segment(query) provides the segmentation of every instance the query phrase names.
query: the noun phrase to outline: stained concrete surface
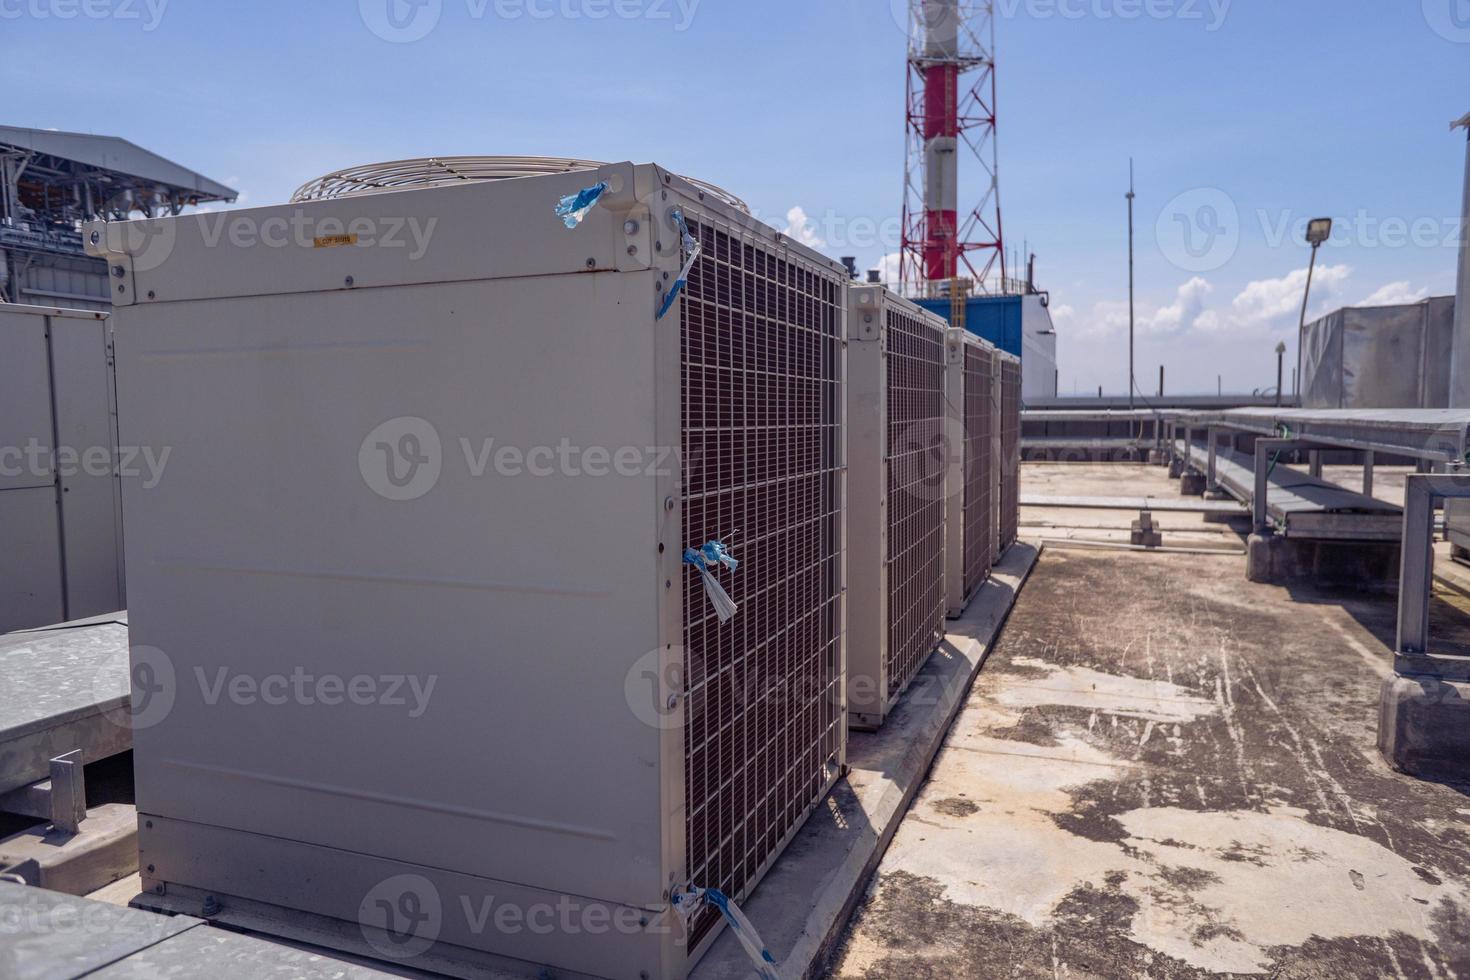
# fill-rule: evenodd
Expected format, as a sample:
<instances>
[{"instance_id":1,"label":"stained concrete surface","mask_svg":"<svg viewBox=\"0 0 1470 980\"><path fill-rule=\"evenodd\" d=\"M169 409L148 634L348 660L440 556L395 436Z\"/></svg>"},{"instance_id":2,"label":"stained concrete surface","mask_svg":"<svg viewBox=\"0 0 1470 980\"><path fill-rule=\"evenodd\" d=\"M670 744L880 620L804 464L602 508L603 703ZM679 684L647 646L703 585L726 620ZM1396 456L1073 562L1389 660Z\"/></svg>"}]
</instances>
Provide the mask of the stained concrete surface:
<instances>
[{"instance_id":1,"label":"stained concrete surface","mask_svg":"<svg viewBox=\"0 0 1470 980\"><path fill-rule=\"evenodd\" d=\"M834 977L1197 977L1214 976L1450 978L1470 976L1470 787L1422 782L1391 772L1374 748L1379 687L1389 670L1394 598L1249 584L1241 557L1047 550L1038 564L931 773L872 881L832 967ZM1433 607L1432 632L1440 646L1470 646L1470 599L1443 585ZM1023 471L1023 492L1083 494L1116 490L1040 487Z\"/></svg>"}]
</instances>

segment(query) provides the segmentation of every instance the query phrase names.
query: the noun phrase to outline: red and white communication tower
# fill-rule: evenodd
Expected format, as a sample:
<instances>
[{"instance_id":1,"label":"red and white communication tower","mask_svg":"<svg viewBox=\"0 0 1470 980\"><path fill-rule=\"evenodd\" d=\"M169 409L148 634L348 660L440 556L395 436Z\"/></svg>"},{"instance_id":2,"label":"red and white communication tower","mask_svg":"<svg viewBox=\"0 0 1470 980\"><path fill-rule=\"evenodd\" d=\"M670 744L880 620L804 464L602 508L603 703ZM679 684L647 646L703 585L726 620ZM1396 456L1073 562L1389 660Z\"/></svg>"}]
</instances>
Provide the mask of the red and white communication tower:
<instances>
[{"instance_id":1,"label":"red and white communication tower","mask_svg":"<svg viewBox=\"0 0 1470 980\"><path fill-rule=\"evenodd\" d=\"M910 0L906 112L907 122L905 188L900 269L901 288L909 295L958 297L972 292L1008 292L1000 208L996 130L995 14L992 0ZM960 158L977 161L983 195L977 205L962 210L959 203Z\"/></svg>"}]
</instances>

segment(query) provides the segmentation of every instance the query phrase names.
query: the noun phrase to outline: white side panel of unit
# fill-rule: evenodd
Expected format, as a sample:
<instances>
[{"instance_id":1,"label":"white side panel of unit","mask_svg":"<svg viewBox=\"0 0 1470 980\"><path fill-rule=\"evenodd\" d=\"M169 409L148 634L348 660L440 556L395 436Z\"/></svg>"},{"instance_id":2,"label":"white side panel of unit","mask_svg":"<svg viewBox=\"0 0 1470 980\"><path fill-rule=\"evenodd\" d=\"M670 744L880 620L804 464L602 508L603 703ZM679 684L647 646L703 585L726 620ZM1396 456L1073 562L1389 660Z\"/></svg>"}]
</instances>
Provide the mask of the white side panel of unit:
<instances>
[{"instance_id":1,"label":"white side panel of unit","mask_svg":"<svg viewBox=\"0 0 1470 980\"><path fill-rule=\"evenodd\" d=\"M965 457L965 409L966 405L965 370L966 332L962 329L947 330L945 352L946 447L945 502L945 586L947 615L958 618L965 606L964 583L964 523L965 477L969 463Z\"/></svg>"},{"instance_id":2,"label":"white side panel of unit","mask_svg":"<svg viewBox=\"0 0 1470 980\"><path fill-rule=\"evenodd\" d=\"M138 808L156 814L630 904L658 904L662 893L660 751L669 734L629 706L640 663L661 649L659 537L664 511L659 479L652 273L577 275L153 305L121 309L116 320L121 441L167 444L173 451L159 486L124 485L134 658L174 672L171 708L135 732ZM302 696L265 685L303 672L313 678L374 679L377 702L324 707L317 687ZM637 464L618 476L607 456L627 448ZM556 455L565 445L574 450L571 470Z\"/></svg>"},{"instance_id":3,"label":"white side panel of unit","mask_svg":"<svg viewBox=\"0 0 1470 980\"><path fill-rule=\"evenodd\" d=\"M849 312L847 382L847 558L848 616L847 691L849 717L860 725L873 726L881 723L887 694L888 589L886 580L887 528L887 475L885 465L887 430L886 394L887 372L884 354L885 318L882 288L854 287Z\"/></svg>"}]
</instances>

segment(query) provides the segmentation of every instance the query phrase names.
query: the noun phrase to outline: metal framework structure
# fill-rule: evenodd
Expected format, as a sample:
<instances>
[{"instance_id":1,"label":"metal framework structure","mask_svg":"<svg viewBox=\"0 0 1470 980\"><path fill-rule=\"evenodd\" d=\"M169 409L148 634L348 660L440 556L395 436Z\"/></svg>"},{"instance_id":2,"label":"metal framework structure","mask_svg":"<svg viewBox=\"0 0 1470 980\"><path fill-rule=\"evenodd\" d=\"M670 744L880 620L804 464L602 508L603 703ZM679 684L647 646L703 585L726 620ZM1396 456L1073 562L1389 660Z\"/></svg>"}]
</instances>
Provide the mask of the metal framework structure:
<instances>
[{"instance_id":1,"label":"metal framework structure","mask_svg":"<svg viewBox=\"0 0 1470 980\"><path fill-rule=\"evenodd\" d=\"M1013 289L1008 280L1002 230L998 173L994 4L988 0L909 0L909 47L906 78L906 155L900 272L901 289L910 296L950 296L962 317L963 299L973 291L1004 293ZM962 211L959 204L959 161L962 149L979 164L983 189L979 202Z\"/></svg>"},{"instance_id":2,"label":"metal framework structure","mask_svg":"<svg viewBox=\"0 0 1470 980\"><path fill-rule=\"evenodd\" d=\"M189 206L236 199L236 192L118 137L0 126L0 302L105 310L110 301L104 264L87 255L79 230L81 223L99 218L107 220L176 215Z\"/></svg>"}]
</instances>

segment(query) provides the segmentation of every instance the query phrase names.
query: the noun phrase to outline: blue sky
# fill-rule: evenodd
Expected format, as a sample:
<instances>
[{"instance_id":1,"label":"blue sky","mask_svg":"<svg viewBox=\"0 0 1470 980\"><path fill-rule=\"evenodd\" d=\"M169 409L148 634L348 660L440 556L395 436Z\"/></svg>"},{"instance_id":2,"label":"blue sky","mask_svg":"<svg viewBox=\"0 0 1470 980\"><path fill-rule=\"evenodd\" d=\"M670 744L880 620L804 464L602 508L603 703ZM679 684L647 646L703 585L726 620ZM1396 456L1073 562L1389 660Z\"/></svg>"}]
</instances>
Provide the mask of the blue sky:
<instances>
[{"instance_id":1,"label":"blue sky","mask_svg":"<svg viewBox=\"0 0 1470 980\"><path fill-rule=\"evenodd\" d=\"M297 185L335 167L398 157L463 153L521 153L655 161L730 188L770 221L808 237L831 255L856 254L866 268L893 251L902 180L903 35L890 0L429 0L421 11L401 7L414 40L393 42L383 0L224 2L220 0L0 0L0 76L13 94L4 123L121 135L242 190L244 205L283 202ZM1274 383L1275 342L1293 339L1307 253L1295 224L1320 213L1339 219L1339 239L1321 252L1315 308L1453 292L1466 144L1447 124L1470 111L1470 0L997 0L1002 194L1007 238L1016 251L1029 241L1057 316L1063 391L1126 390L1126 188L1129 156L1138 160L1139 374L1148 392L1165 362L1171 390L1253 389Z\"/></svg>"}]
</instances>

